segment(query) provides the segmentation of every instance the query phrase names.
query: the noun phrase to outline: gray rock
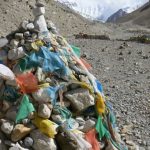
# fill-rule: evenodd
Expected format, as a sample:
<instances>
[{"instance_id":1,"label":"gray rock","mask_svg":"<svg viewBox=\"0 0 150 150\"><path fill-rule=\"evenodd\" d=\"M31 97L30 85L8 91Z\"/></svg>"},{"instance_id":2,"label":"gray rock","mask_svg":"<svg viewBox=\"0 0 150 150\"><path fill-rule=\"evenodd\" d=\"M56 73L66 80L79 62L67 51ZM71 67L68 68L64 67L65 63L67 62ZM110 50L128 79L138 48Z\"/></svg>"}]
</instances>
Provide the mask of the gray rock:
<instances>
[{"instance_id":1,"label":"gray rock","mask_svg":"<svg viewBox=\"0 0 150 150\"><path fill-rule=\"evenodd\" d=\"M95 126L96 122L90 119L86 121L85 122L85 123L82 130L83 132L87 132Z\"/></svg>"},{"instance_id":2,"label":"gray rock","mask_svg":"<svg viewBox=\"0 0 150 150\"><path fill-rule=\"evenodd\" d=\"M33 9L33 15L36 17L42 15L46 14L45 13L45 7L37 7Z\"/></svg>"},{"instance_id":3,"label":"gray rock","mask_svg":"<svg viewBox=\"0 0 150 150\"><path fill-rule=\"evenodd\" d=\"M23 30L27 30L27 24L30 23L26 20L25 20L21 23L21 27Z\"/></svg>"},{"instance_id":4,"label":"gray rock","mask_svg":"<svg viewBox=\"0 0 150 150\"><path fill-rule=\"evenodd\" d=\"M18 86L16 82L16 80L7 80L6 83L6 85L17 87Z\"/></svg>"},{"instance_id":5,"label":"gray rock","mask_svg":"<svg viewBox=\"0 0 150 150\"><path fill-rule=\"evenodd\" d=\"M46 119L50 118L51 112L51 111L47 105L45 104L41 104L40 106L39 104L38 111L38 116L39 116Z\"/></svg>"},{"instance_id":6,"label":"gray rock","mask_svg":"<svg viewBox=\"0 0 150 150\"><path fill-rule=\"evenodd\" d=\"M36 5L38 7L44 7L45 5L45 1L43 0L37 0Z\"/></svg>"},{"instance_id":7,"label":"gray rock","mask_svg":"<svg viewBox=\"0 0 150 150\"><path fill-rule=\"evenodd\" d=\"M33 143L33 139L31 137L27 137L24 139L24 143L25 147L30 148L28 147L32 147Z\"/></svg>"},{"instance_id":8,"label":"gray rock","mask_svg":"<svg viewBox=\"0 0 150 150\"><path fill-rule=\"evenodd\" d=\"M15 38L21 40L19 39L23 39L24 36L23 33L16 33L15 36Z\"/></svg>"},{"instance_id":9,"label":"gray rock","mask_svg":"<svg viewBox=\"0 0 150 150\"><path fill-rule=\"evenodd\" d=\"M29 31L25 31L27 32L24 32L24 36L27 37L31 36L30 32Z\"/></svg>"},{"instance_id":10,"label":"gray rock","mask_svg":"<svg viewBox=\"0 0 150 150\"><path fill-rule=\"evenodd\" d=\"M6 113L6 115L5 115L7 119L8 119L15 122L17 113L17 109L14 105L14 107L12 107L9 109L8 110Z\"/></svg>"},{"instance_id":11,"label":"gray rock","mask_svg":"<svg viewBox=\"0 0 150 150\"><path fill-rule=\"evenodd\" d=\"M33 144L33 148L36 150L56 150L57 148L56 143L55 145L54 139L50 138L47 136L43 134L38 130L35 130L30 133L32 134L30 134L34 142Z\"/></svg>"},{"instance_id":12,"label":"gray rock","mask_svg":"<svg viewBox=\"0 0 150 150\"><path fill-rule=\"evenodd\" d=\"M73 108L74 108L78 111L83 111L81 110L85 109L90 106L94 105L94 97L91 95L90 94L88 89L78 88L80 89L76 89L65 93L65 97L70 101Z\"/></svg>"},{"instance_id":13,"label":"gray rock","mask_svg":"<svg viewBox=\"0 0 150 150\"><path fill-rule=\"evenodd\" d=\"M5 120L2 122L1 129L4 133L8 135L12 133L10 132L12 132L14 127L14 123L11 121Z\"/></svg>"},{"instance_id":14,"label":"gray rock","mask_svg":"<svg viewBox=\"0 0 150 150\"><path fill-rule=\"evenodd\" d=\"M8 44L8 42L7 38L0 38L0 48L3 47Z\"/></svg>"},{"instance_id":15,"label":"gray rock","mask_svg":"<svg viewBox=\"0 0 150 150\"><path fill-rule=\"evenodd\" d=\"M0 139L0 150L7 150L7 148L3 141Z\"/></svg>"}]
</instances>

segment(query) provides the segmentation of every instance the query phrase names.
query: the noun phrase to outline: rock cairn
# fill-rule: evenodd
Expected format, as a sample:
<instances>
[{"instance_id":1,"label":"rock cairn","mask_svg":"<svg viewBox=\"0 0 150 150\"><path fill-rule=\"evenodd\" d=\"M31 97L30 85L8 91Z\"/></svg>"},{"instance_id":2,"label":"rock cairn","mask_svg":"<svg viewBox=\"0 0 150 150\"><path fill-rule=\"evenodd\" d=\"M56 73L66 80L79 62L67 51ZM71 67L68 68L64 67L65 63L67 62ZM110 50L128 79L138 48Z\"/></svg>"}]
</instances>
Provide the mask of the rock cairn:
<instances>
[{"instance_id":1,"label":"rock cairn","mask_svg":"<svg viewBox=\"0 0 150 150\"><path fill-rule=\"evenodd\" d=\"M35 17L34 21L30 21L26 20L22 22L19 29L6 37L0 39L0 110L0 149L3 150L43 150L54 150L58 149L63 150L97 150L101 149L110 150L121 150L126 149L118 134L114 115L111 104L107 101L106 102L101 83L89 72L90 66L84 59L80 57L80 49L67 43L67 41L58 33L54 24L50 21L45 22L45 8L43 3L37 2L36 6L33 10L33 14Z\"/></svg>"}]
</instances>

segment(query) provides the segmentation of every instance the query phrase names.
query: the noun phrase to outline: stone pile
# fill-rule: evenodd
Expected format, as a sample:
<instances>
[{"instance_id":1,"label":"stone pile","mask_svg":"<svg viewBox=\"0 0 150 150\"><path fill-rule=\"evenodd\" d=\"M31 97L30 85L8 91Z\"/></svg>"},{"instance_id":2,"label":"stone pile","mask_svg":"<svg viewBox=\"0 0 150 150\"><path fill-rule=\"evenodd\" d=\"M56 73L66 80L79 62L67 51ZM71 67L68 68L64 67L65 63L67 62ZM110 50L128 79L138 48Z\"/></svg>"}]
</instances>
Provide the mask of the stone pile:
<instances>
[{"instance_id":1,"label":"stone pile","mask_svg":"<svg viewBox=\"0 0 150 150\"><path fill-rule=\"evenodd\" d=\"M54 150L58 149L67 150L96 150L103 149L110 150L117 149L121 150L126 149L119 136L115 122L115 117L113 113L111 104L107 101L106 102L101 83L89 72L90 66L84 59L80 57L80 49L74 46L69 45L63 37L59 35L54 24L50 21L46 22L44 16L45 12L44 3L37 2L33 12L35 19L34 21L23 21L18 30L12 33L5 38L0 38L0 149L5 150L9 149L10 150Z\"/></svg>"}]
</instances>

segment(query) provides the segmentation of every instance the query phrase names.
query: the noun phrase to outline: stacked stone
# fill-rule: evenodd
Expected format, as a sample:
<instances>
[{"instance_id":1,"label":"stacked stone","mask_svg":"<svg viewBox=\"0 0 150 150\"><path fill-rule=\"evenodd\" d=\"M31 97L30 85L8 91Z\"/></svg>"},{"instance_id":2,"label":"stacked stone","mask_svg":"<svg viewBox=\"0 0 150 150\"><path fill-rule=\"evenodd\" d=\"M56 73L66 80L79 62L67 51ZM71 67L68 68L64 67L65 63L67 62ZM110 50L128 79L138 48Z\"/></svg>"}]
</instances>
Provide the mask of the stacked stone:
<instances>
[{"instance_id":1,"label":"stacked stone","mask_svg":"<svg viewBox=\"0 0 150 150\"><path fill-rule=\"evenodd\" d=\"M1 129L0 134L0 149L5 150L9 149L10 150L53 150L60 149L64 150L71 149L86 150L91 149L95 150L100 149L120 149L120 145L122 143L119 138L112 136L117 136L116 128L112 126L110 121L105 127L97 121L98 116L104 120L111 110L106 104L104 95L100 84L92 74L88 70L84 64L75 53L71 46L66 42L64 38L59 35L54 24L50 21L46 22L44 16L45 12L44 3L37 2L36 7L32 10L35 17L35 21L23 21L21 24L19 29L5 38L0 38L0 63L0 101L1 105L0 116L0 125ZM46 54L51 54L55 57L49 58L45 57L45 60L42 56ZM25 62L30 59L30 56L34 56L34 60L28 64ZM27 65L25 70L21 68L22 61ZM45 70L41 67L46 67L47 63L47 60L52 62ZM105 128L106 128L111 132L107 134L111 137L107 139ZM50 66L55 68L53 70L48 72L47 70ZM92 138L87 141L89 133L92 133ZM42 57L35 63L39 53ZM37 80L37 89L29 86L36 85ZM98 128L104 130L98 132ZM61 62L60 67L56 64ZM120 144L113 144L113 141ZM97 134L102 137L98 138ZM29 76L28 79L24 77ZM20 80L22 76L23 81ZM27 67L28 65L33 67ZM27 82L27 85L23 85Z\"/></svg>"}]
</instances>

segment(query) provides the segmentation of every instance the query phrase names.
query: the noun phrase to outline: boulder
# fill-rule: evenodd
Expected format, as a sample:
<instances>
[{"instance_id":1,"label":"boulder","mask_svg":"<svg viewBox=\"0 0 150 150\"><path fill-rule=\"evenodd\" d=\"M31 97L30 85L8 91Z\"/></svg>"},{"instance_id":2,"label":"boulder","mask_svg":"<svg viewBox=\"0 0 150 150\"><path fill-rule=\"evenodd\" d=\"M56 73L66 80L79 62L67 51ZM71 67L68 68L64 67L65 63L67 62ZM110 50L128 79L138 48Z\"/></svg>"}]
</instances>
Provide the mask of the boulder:
<instances>
[{"instance_id":1,"label":"boulder","mask_svg":"<svg viewBox=\"0 0 150 150\"><path fill-rule=\"evenodd\" d=\"M80 89L76 89L65 93L65 97L71 102L72 107L76 109L77 111L81 111L85 109L90 106L94 105L94 97L91 95L90 94L88 89L78 88Z\"/></svg>"},{"instance_id":2,"label":"boulder","mask_svg":"<svg viewBox=\"0 0 150 150\"><path fill-rule=\"evenodd\" d=\"M34 142L33 147L35 150L43 150L41 149L46 150L56 150L57 149L54 139L50 138L47 136L43 134L38 130L35 130L30 133L32 134L30 134Z\"/></svg>"}]
</instances>

